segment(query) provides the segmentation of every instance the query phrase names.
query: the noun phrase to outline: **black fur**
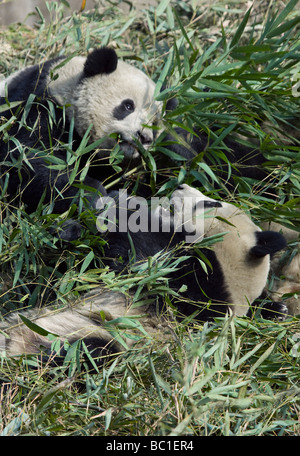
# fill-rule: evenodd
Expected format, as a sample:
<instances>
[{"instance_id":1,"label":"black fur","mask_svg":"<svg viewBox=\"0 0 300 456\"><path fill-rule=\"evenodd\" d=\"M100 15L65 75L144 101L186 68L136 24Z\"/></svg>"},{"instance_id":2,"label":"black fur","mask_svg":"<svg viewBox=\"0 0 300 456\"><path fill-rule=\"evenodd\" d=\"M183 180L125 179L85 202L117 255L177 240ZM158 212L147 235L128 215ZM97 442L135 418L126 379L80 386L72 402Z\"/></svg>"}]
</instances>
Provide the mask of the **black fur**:
<instances>
[{"instance_id":1,"label":"black fur","mask_svg":"<svg viewBox=\"0 0 300 456\"><path fill-rule=\"evenodd\" d=\"M115 71L117 67L118 59L116 52L112 48L103 47L98 49L93 50L88 56L86 62L84 66L84 77L91 77L100 74L109 74Z\"/></svg>"},{"instance_id":2,"label":"black fur","mask_svg":"<svg viewBox=\"0 0 300 456\"><path fill-rule=\"evenodd\" d=\"M176 302L176 307L182 316L189 316L193 314L201 321L206 321L214 316L221 316L225 314L227 309L226 302L230 301L230 293L226 286L222 269L214 252L208 249L203 249L202 252L206 257L212 266L207 275L201 265L197 254L193 248L183 247L176 251L174 259L179 257L188 256L189 258L180 263L177 270L175 270L168 276L170 288L177 291L181 288L183 284L187 285L187 290L182 295L183 299ZM152 257L159 252L171 249L184 241L184 233L143 233L139 232L130 234L134 248L134 253L131 249L131 245L129 241L128 233L109 233L107 237L108 244L106 248L106 260L110 267L117 272L123 272L131 268L133 255L135 263L146 261L148 257ZM205 304L211 300L214 304L208 307ZM162 301L159 306L162 308Z\"/></svg>"},{"instance_id":3,"label":"black fur","mask_svg":"<svg viewBox=\"0 0 300 456\"><path fill-rule=\"evenodd\" d=\"M35 211L41 199L46 203L53 201L53 213L63 213L70 207L71 203L78 201L78 185L82 184L76 177L71 186L69 177L74 167L67 167L60 172L47 166L52 163L48 158L48 151L52 150L55 157L65 162L66 158L66 150L64 144L68 144L71 138L73 151L78 148L82 139L75 130L70 138L70 126L63 108L59 107L48 91L46 83L49 74L49 70L56 62L60 62L61 58L49 61L42 65L36 65L30 68L26 69L14 78L9 85L9 102L21 101L19 105L2 113L2 117L6 119L16 116L21 122L15 121L9 131L10 138L8 142L4 136L0 137L0 181L3 188L7 176L9 175L7 191L7 197L15 202L20 199L25 203L27 212ZM87 198L92 206L96 192L106 193L99 179L99 172L95 156L95 163L90 169L83 183L86 186L96 190L94 192L87 192ZM88 157L81 157L78 175L86 164ZM28 99L31 94L35 95L31 105L26 104ZM102 49L100 54L93 52L93 60L97 56L107 53ZM49 121L49 105L54 111ZM6 105L6 99L0 98L0 105ZM112 54L109 49L108 55ZM88 65L91 67L91 60Z\"/></svg>"},{"instance_id":4,"label":"black fur","mask_svg":"<svg viewBox=\"0 0 300 456\"><path fill-rule=\"evenodd\" d=\"M83 355L83 359L86 364L88 368L89 373L95 373L94 367L90 360L91 357L98 368L101 368L107 362L111 360L113 356L120 353L120 347L115 342L113 338L109 339L101 338L98 336L87 336L82 339L89 353L89 356L81 347L81 354ZM62 342L59 353L58 357L56 353L54 359L51 350L46 350L45 353L44 360L53 359L55 364L63 364L67 351ZM71 337L68 341L70 346L78 340L75 336L73 340Z\"/></svg>"},{"instance_id":5,"label":"black fur","mask_svg":"<svg viewBox=\"0 0 300 456\"><path fill-rule=\"evenodd\" d=\"M30 94L35 94L37 98L44 99L49 96L46 84L50 69L55 63L59 64L65 57L59 57L47 61L42 64L38 64L24 69L21 73L17 74L9 84L9 102L19 101L25 103L26 102ZM14 109L1 114L1 116L6 117L10 112L14 113L18 110ZM5 99L0 97L0 105L5 105Z\"/></svg>"},{"instance_id":6,"label":"black fur","mask_svg":"<svg viewBox=\"0 0 300 456\"><path fill-rule=\"evenodd\" d=\"M189 258L180 263L177 270L173 271L168 277L170 287L177 292L183 284L187 285L186 291L180 293L183 299L175 300L175 305L181 315L188 316L195 314L197 319L205 321L215 317L224 315L228 309L227 303L231 300L230 291L227 286L224 273L221 264L214 251L210 249L202 248L201 252L209 261L206 273L199 261L198 247L184 245L186 232L151 232L150 227L148 232L108 232L106 236L107 244L105 248L106 260L110 267L117 272L127 271L133 263L144 261L159 252L168 250L181 245L181 248L176 250L176 257L188 256ZM280 250L286 245L282 234L268 231L257 234L258 245L252 248L248 258L250 268L252 260L257 262L259 258L269 254L271 255ZM133 252L129 238L129 234L134 248ZM238 248L238 245L232 247Z\"/></svg>"},{"instance_id":7,"label":"black fur","mask_svg":"<svg viewBox=\"0 0 300 456\"><path fill-rule=\"evenodd\" d=\"M276 318L278 320L284 320L286 317L288 313L288 309L284 302L280 301L272 301L274 302L269 302L264 304L263 308L261 310L261 315L264 319L268 320Z\"/></svg>"},{"instance_id":8,"label":"black fur","mask_svg":"<svg viewBox=\"0 0 300 456\"><path fill-rule=\"evenodd\" d=\"M269 175L263 166L266 160L261 151L257 146L253 145L253 148L247 147L231 139L226 138L224 142L228 150L224 151L228 159L232 166L231 170L233 178L228 179L229 166L226 163L220 160L217 162L214 157L206 153L206 151L212 141L205 132L195 128L195 134L190 139L187 132L179 127L174 130L179 139L175 139L171 134L167 134L164 139L167 144L166 148L187 160L187 164L190 165L196 156L203 153L203 161L209 165L220 179L229 189L232 192L236 191L237 183L234 177L253 179L261 183ZM275 197L270 190L268 190L268 197Z\"/></svg>"},{"instance_id":9,"label":"black fur","mask_svg":"<svg viewBox=\"0 0 300 456\"><path fill-rule=\"evenodd\" d=\"M223 205L220 202L216 201L205 200L195 205L197 206L197 207L202 205L205 209L216 207L220 207Z\"/></svg>"},{"instance_id":10,"label":"black fur","mask_svg":"<svg viewBox=\"0 0 300 456\"><path fill-rule=\"evenodd\" d=\"M286 242L284 238L279 233L271 231L263 231L261 232L256 232L257 243L250 251L250 255L257 257L263 257L268 254L272 256L278 251L286 247Z\"/></svg>"},{"instance_id":11,"label":"black fur","mask_svg":"<svg viewBox=\"0 0 300 456\"><path fill-rule=\"evenodd\" d=\"M288 309L284 302L280 301L271 301L268 296L266 288L259 297L253 302L248 311L247 316L251 318L258 310L262 318L269 320L273 319L280 320L285 320L288 313Z\"/></svg>"},{"instance_id":12,"label":"black fur","mask_svg":"<svg viewBox=\"0 0 300 456\"><path fill-rule=\"evenodd\" d=\"M122 120L132 113L133 111L134 113L135 106L134 108L134 103L133 101L129 99L124 99L120 105L114 108L113 113L114 117L118 120Z\"/></svg>"}]
</instances>

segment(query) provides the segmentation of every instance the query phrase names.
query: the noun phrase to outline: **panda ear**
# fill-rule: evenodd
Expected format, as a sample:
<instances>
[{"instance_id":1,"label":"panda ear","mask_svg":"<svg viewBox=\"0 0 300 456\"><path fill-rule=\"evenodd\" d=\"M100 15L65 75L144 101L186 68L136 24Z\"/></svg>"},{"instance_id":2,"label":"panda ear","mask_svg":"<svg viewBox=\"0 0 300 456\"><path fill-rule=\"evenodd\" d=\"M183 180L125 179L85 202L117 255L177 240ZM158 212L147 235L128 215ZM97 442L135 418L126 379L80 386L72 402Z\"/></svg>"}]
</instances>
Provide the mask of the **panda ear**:
<instances>
[{"instance_id":1,"label":"panda ear","mask_svg":"<svg viewBox=\"0 0 300 456\"><path fill-rule=\"evenodd\" d=\"M117 53L112 49L107 47L103 47L94 50L89 54L86 60L84 67L84 76L89 77L94 76L100 74L109 74L116 70L118 61Z\"/></svg>"},{"instance_id":2,"label":"panda ear","mask_svg":"<svg viewBox=\"0 0 300 456\"><path fill-rule=\"evenodd\" d=\"M269 255L274 255L278 251L282 250L286 245L286 241L282 234L272 231L257 231L255 233L257 242L255 246L250 249L250 255L260 258Z\"/></svg>"}]
</instances>

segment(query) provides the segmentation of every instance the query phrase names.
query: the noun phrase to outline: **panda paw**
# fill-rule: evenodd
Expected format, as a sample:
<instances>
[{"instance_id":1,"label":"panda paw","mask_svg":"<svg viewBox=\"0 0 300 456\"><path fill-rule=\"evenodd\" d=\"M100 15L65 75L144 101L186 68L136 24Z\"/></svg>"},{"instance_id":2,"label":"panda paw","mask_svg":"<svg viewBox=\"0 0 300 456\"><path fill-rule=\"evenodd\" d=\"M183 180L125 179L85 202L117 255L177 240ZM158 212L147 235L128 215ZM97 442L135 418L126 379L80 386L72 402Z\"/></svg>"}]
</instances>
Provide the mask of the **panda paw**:
<instances>
[{"instance_id":1,"label":"panda paw","mask_svg":"<svg viewBox=\"0 0 300 456\"><path fill-rule=\"evenodd\" d=\"M61 240L69 242L79 239L80 236L82 231L82 227L77 221L70 219L69 219L64 222L58 226L52 226L50 229L50 233L55 236L59 237Z\"/></svg>"},{"instance_id":2,"label":"panda paw","mask_svg":"<svg viewBox=\"0 0 300 456\"><path fill-rule=\"evenodd\" d=\"M264 305L261 311L261 316L265 319L269 320L271 319L275 319L279 321L284 321L286 318L288 313L288 309L284 302L280 301L273 301L275 302L270 302Z\"/></svg>"}]
</instances>

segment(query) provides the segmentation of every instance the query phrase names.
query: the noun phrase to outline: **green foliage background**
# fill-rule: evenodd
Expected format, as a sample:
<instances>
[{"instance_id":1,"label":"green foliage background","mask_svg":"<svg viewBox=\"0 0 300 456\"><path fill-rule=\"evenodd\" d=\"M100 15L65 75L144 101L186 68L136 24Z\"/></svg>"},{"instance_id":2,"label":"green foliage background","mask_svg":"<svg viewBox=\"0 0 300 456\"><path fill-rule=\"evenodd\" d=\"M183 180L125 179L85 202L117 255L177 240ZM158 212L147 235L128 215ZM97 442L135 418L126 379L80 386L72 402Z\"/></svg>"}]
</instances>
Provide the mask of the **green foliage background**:
<instances>
[{"instance_id":1,"label":"green foliage background","mask_svg":"<svg viewBox=\"0 0 300 456\"><path fill-rule=\"evenodd\" d=\"M142 166L134 171L131 178L136 180L146 170L151 176L151 188L156 191L156 175L161 171L169 178L161 191L168 193L180 183L199 181L204 191L240 205L258 222L274 220L299 232L300 168L297 77L300 73L299 9L297 1L256 2L247 12L244 2L175 1L165 0L140 12L128 1L129 14L124 14L118 1L98 2L95 11L71 11L66 1L47 3L51 18L48 22L37 9L37 23L34 29L17 23L0 31L0 71L5 74L61 54L85 54L90 48L102 45L112 45L121 57L135 63L157 82L157 98L164 101L177 96L179 103L176 111L164 114L163 125L168 132L178 125L190 133L196 123L213 138L210 147L194 159L192 168L188 170L183 160L172 170L157 169L157 155L166 153L162 135L144 158ZM251 320L245 318L221 319L210 325L187 327L170 322L173 338L148 341L143 349L137 348L121 356L93 377L85 372L71 351L63 368L46 365L31 369L34 360L0 358L1 399L0 410L0 430L6 435L299 435L299 320L295 317L281 323L266 321L258 316ZM125 291L147 277L147 290L163 294L169 299L164 271L177 265L169 259L163 259L155 266L126 278L116 277L101 264L101 240L98 236L92 214L82 206L80 220L87 228L79 240L67 245L49 234L49 227L73 214L75 207L59 218L47 207L41 207L30 217L19 207L8 205L4 198L4 187L1 200L0 255L2 314L24 307L54 302L63 303L98 285ZM244 144L257 142L267 158L268 179L261 183L236 177L237 192L230 192L215 174L220 163L228 161L224 140L229 134ZM0 123L0 135L9 135L9 121ZM278 198L275 202L267 197L268 189L276 190ZM288 256L297 253L298 244L289 245ZM204 154L215 164L209 167L203 163ZM114 165L118 170L118 155L116 150ZM78 387L79 380L85 383L84 391ZM230 163L230 170L234 175L234 163ZM89 146L83 143L81 153Z\"/></svg>"}]
</instances>

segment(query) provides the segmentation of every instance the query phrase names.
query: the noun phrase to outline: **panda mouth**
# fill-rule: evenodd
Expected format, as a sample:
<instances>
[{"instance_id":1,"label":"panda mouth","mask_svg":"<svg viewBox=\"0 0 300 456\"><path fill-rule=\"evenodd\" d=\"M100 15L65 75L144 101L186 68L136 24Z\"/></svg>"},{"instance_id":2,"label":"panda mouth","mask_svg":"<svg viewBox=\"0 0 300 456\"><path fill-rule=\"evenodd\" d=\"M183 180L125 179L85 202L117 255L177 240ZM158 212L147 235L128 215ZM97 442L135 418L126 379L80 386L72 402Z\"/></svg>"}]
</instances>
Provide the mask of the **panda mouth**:
<instances>
[{"instance_id":1,"label":"panda mouth","mask_svg":"<svg viewBox=\"0 0 300 456\"><path fill-rule=\"evenodd\" d=\"M139 150L136 144L132 142L124 140L121 139L118 143L121 151L122 151L125 160L130 160L139 158L140 156Z\"/></svg>"}]
</instances>

